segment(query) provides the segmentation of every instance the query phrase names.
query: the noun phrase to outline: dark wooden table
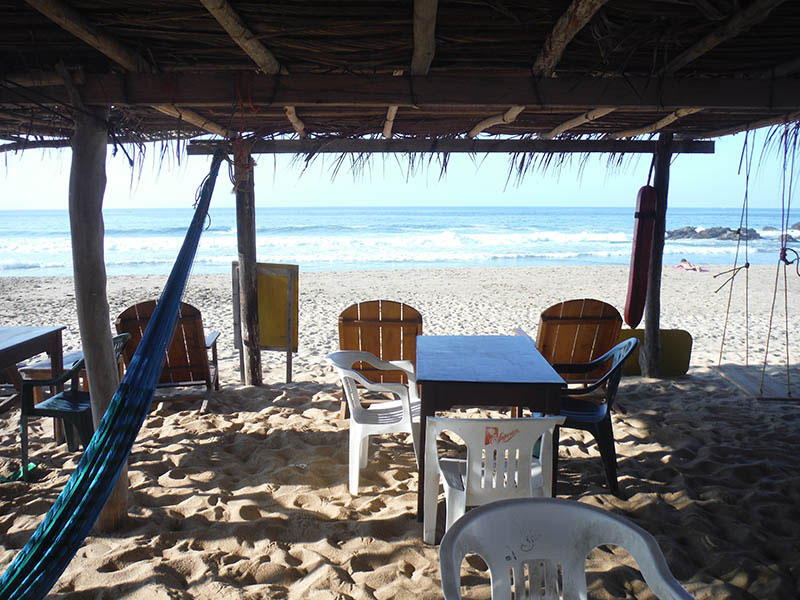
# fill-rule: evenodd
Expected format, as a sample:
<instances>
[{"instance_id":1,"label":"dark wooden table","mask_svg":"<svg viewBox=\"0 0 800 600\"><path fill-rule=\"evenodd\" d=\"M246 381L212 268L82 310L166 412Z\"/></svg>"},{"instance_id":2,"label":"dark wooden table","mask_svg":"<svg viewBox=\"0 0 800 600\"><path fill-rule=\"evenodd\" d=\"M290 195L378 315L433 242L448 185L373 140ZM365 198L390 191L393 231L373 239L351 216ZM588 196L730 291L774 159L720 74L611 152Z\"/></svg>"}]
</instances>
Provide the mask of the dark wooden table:
<instances>
[{"instance_id":1,"label":"dark wooden table","mask_svg":"<svg viewBox=\"0 0 800 600\"><path fill-rule=\"evenodd\" d=\"M65 326L51 326L47 327L35 326L1 326L0 331L0 370L8 367L15 366L19 362L28 359L45 352L49 355L53 378L63 372L62 330Z\"/></svg>"},{"instance_id":2,"label":"dark wooden table","mask_svg":"<svg viewBox=\"0 0 800 600\"><path fill-rule=\"evenodd\" d=\"M422 522L424 513L424 464L427 417L456 406L481 407L509 407L526 408L546 414L558 414L560 410L560 393L566 384L539 352L529 338L521 336L433 336L423 335L417 337L417 380L421 393L420 453L417 520Z\"/></svg>"}]
</instances>

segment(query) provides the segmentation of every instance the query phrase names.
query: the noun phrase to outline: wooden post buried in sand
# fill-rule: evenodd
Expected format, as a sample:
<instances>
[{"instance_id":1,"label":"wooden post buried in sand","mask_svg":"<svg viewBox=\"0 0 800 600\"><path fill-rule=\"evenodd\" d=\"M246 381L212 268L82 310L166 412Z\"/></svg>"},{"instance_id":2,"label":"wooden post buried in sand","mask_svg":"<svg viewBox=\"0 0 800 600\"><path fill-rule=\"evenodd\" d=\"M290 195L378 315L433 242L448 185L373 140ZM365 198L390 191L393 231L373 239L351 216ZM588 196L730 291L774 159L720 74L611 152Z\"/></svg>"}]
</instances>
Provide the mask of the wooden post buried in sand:
<instances>
[{"instance_id":1,"label":"wooden post buried in sand","mask_svg":"<svg viewBox=\"0 0 800 600\"><path fill-rule=\"evenodd\" d=\"M69 187L69 210L72 244L76 306L82 346L85 358L95 428L104 414L119 383L118 369L113 350L107 294L107 281L104 258L104 230L102 206L106 182L105 165L108 136L105 109L79 107L74 111L75 131L72 141L72 159ZM122 469L114 489L95 523L95 531L102 533L119 529L127 517L127 496L128 480L126 463Z\"/></svg>"},{"instance_id":2,"label":"wooden post buried in sand","mask_svg":"<svg viewBox=\"0 0 800 600\"><path fill-rule=\"evenodd\" d=\"M659 377L659 371L661 347L660 342L660 298L665 234L670 161L673 133L660 133L655 156L654 184L657 194L656 214L649 268L647 293L645 307L645 323L644 342L640 350L640 362L642 375L646 377Z\"/></svg>"},{"instance_id":3,"label":"wooden post buried in sand","mask_svg":"<svg viewBox=\"0 0 800 600\"><path fill-rule=\"evenodd\" d=\"M243 352L243 379L246 384L257 386L262 385L262 375L259 336L257 288L255 213L253 162L249 150L240 144L235 144L234 162L236 189L237 241L238 245L239 281L239 298L242 348Z\"/></svg>"}]
</instances>

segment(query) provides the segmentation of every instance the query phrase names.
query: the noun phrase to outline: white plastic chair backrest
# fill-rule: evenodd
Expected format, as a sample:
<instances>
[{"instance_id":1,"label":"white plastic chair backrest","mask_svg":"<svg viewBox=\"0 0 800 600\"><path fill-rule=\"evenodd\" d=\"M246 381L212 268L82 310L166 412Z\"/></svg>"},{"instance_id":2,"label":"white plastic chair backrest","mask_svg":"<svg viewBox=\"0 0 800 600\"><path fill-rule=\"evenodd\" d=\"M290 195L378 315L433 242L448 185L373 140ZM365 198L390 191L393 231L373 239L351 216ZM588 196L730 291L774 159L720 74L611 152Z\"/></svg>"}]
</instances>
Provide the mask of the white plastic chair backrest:
<instances>
[{"instance_id":1,"label":"white plastic chair backrest","mask_svg":"<svg viewBox=\"0 0 800 600\"><path fill-rule=\"evenodd\" d=\"M538 440L564 422L564 416L547 416L533 418L500 419L429 417L426 421L426 440L430 441L434 453L426 456L426 460L436 460L436 439L443 431L451 431L459 436L466 445L467 459L465 485L467 507L505 498L531 495L531 473L533 448ZM552 468L550 459L542 461L542 471ZM549 477L544 477L544 481L549 481Z\"/></svg>"},{"instance_id":2,"label":"white plastic chair backrest","mask_svg":"<svg viewBox=\"0 0 800 600\"><path fill-rule=\"evenodd\" d=\"M445 600L460 600L460 573L463 560L467 554L479 554L488 565L491 577L492 600L508 600L512 598L583 600L587 598L585 564L588 553L599 545L610 544L624 547L635 560L646 582L659 599L666 600L689 600L693 598L673 576L654 537L631 521L607 511L575 501L551 498L525 498L499 501L470 510L448 530L442 540L439 552L442 586ZM562 582L557 581L560 569Z\"/></svg>"},{"instance_id":3,"label":"white plastic chair backrest","mask_svg":"<svg viewBox=\"0 0 800 600\"><path fill-rule=\"evenodd\" d=\"M403 401L403 422L411 423L410 397L416 397L416 382L413 367L409 361L396 361L390 362L384 361L365 351L337 351L326 356L327 360L337 369L351 414L351 418L358 422L362 422L368 409L361 404L357 383L367 390L381 392L388 392L393 394ZM379 383L368 380L358 371L353 368L354 363L367 363L378 369L389 370L403 370L408 378L410 386L400 383Z\"/></svg>"}]
</instances>

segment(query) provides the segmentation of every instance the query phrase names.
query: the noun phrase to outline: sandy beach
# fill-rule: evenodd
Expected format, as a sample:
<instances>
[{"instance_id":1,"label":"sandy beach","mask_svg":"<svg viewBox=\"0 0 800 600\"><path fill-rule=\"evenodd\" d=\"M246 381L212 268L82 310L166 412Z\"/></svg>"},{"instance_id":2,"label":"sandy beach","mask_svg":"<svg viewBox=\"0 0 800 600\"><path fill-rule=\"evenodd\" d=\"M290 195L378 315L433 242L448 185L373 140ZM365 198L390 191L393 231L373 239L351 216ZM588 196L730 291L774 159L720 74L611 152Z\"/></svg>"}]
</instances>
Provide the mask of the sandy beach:
<instances>
[{"instance_id":1,"label":"sandy beach","mask_svg":"<svg viewBox=\"0 0 800 600\"><path fill-rule=\"evenodd\" d=\"M129 523L115 535L90 535L48 597L68 599L132 598L221 600L230 598L393 599L441 597L437 547L423 544L415 512L418 477L409 438L389 435L371 446L369 465L361 474L360 496L352 497L347 490L348 422L339 418L337 377L323 357L338 347L337 315L356 301L383 298L406 302L422 312L426 334L506 334L519 326L535 337L540 311L561 300L586 297L607 301L622 311L627 285L627 267L522 267L436 270L305 273L300 274L300 348L294 359L294 383L284 384L284 354L263 352L265 386L258 388L242 386L233 341L230 275L193 275L183 299L201 309L206 330L218 330L221 390L212 395L207 413L199 413L200 402L155 402L132 451L129 466ZM715 293L728 276L664 268L661 327L687 329L694 338L690 372L673 379L623 378L613 419L623 500L608 493L597 448L588 434L568 429L561 433L560 495L625 515L655 535L676 578L698 599L766 599L800 597L800 472L797 467L800 403L755 400L717 372L722 331L729 312L723 361L759 372L765 355L776 268L752 266L746 312L744 271L737 277L729 308L728 286ZM31 426L31 459L40 464L33 483L0 483L0 569L4 570L29 537L77 465L78 456L53 443L51 419L39 419ZM65 325L64 352L80 347L72 281L68 278L0 278L0 325ZM589 596L599 598L651 598L626 551L603 547L589 557ZM166 276L110 277L108 291L112 319L128 305L158 296ZM782 275L768 349L768 375L785 386L787 341ZM19 462L18 409L0 415L0 474L8 474ZM800 397L800 318L790 313L788 339L793 396ZM486 572L471 564L469 598L489 598ZM800 277L788 274L790 312L800 295Z\"/></svg>"}]
</instances>

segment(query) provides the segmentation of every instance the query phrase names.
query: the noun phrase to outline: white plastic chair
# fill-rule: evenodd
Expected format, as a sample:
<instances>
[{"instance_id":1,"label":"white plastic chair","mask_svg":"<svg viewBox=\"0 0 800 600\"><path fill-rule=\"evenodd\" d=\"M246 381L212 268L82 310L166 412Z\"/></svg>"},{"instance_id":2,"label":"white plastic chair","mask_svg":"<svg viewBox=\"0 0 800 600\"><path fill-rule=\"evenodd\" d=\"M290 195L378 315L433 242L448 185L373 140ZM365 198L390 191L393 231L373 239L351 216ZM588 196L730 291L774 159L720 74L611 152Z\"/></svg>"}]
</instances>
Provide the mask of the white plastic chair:
<instances>
[{"instance_id":1,"label":"white plastic chair","mask_svg":"<svg viewBox=\"0 0 800 600\"><path fill-rule=\"evenodd\" d=\"M467 506L475 506L502 499L550 494L552 480L551 457L554 428L564 422L563 416L546 416L542 417L489 419L430 417L426 420L425 490L423 528L423 541L434 544L438 501L438 473L441 477L445 493L446 517L446 531L465 511ZM437 438L443 431L452 431L466 443L466 460L454 458L438 458ZM541 461L533 457L534 446L541 439L539 456L548 459Z\"/></svg>"},{"instance_id":2,"label":"white plastic chair","mask_svg":"<svg viewBox=\"0 0 800 600\"><path fill-rule=\"evenodd\" d=\"M350 412L349 473L349 490L352 495L358 495L359 473L367 464L369 436L383 434L407 432L411 434L417 463L418 459L420 402L417 390L414 367L410 361L383 361L367 351L338 351L327 355L327 361L335 367L339 374ZM408 380L408 386L401 383L377 383L367 379L352 366L356 363L367 363L376 369L404 371ZM371 404L367 407L362 406L357 383L367 390L393 394L398 399Z\"/></svg>"},{"instance_id":3,"label":"white plastic chair","mask_svg":"<svg viewBox=\"0 0 800 600\"><path fill-rule=\"evenodd\" d=\"M492 600L508 600L512 598L575 600L585 600L587 596L585 565L588 553L599 545L612 544L625 548L635 560L646 582L659 599L666 600L691 600L691 596L673 576L655 539L650 533L626 519L608 511L571 500L548 498L529 498L498 501L472 510L457 522L443 537L439 551L442 587L445 600L461 600L461 567L466 554L479 554L490 570Z\"/></svg>"}]
</instances>

